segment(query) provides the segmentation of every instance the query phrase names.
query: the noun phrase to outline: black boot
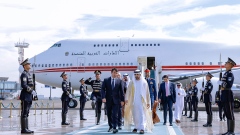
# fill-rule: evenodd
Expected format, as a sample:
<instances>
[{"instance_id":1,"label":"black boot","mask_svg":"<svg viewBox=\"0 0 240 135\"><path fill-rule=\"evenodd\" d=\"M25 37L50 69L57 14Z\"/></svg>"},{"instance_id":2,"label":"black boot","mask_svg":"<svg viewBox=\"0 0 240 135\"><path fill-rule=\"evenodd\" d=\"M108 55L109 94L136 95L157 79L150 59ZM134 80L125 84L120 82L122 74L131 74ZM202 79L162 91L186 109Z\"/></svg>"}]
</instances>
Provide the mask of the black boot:
<instances>
[{"instance_id":1,"label":"black boot","mask_svg":"<svg viewBox=\"0 0 240 135\"><path fill-rule=\"evenodd\" d=\"M208 127L209 121L209 115L207 115L207 123L202 126L204 127Z\"/></svg>"},{"instance_id":2,"label":"black boot","mask_svg":"<svg viewBox=\"0 0 240 135\"><path fill-rule=\"evenodd\" d=\"M26 125L27 121L26 118L21 118L21 133L27 134L31 134L32 132L26 129Z\"/></svg>"},{"instance_id":3,"label":"black boot","mask_svg":"<svg viewBox=\"0 0 240 135\"><path fill-rule=\"evenodd\" d=\"M71 123L67 123L66 120L66 114L62 114L62 121L61 125L69 125Z\"/></svg>"},{"instance_id":4,"label":"black boot","mask_svg":"<svg viewBox=\"0 0 240 135\"><path fill-rule=\"evenodd\" d=\"M28 125L28 116L26 119L26 129L32 133L34 133L34 131L29 130Z\"/></svg>"},{"instance_id":5,"label":"black boot","mask_svg":"<svg viewBox=\"0 0 240 135\"><path fill-rule=\"evenodd\" d=\"M194 122L197 122L198 120L198 111L196 111L194 115L194 119L190 121Z\"/></svg>"},{"instance_id":6,"label":"black boot","mask_svg":"<svg viewBox=\"0 0 240 135\"><path fill-rule=\"evenodd\" d=\"M228 135L235 135L234 131L235 127L235 120L229 120L229 130Z\"/></svg>"},{"instance_id":7,"label":"black boot","mask_svg":"<svg viewBox=\"0 0 240 135\"><path fill-rule=\"evenodd\" d=\"M190 113L189 117L186 118L192 118L192 111L190 111Z\"/></svg>"},{"instance_id":8,"label":"black boot","mask_svg":"<svg viewBox=\"0 0 240 135\"><path fill-rule=\"evenodd\" d=\"M230 126L229 122L230 122L228 118L227 121L227 127L228 129L226 133L222 134L223 135L228 135L230 127L228 126Z\"/></svg>"},{"instance_id":9,"label":"black boot","mask_svg":"<svg viewBox=\"0 0 240 135\"><path fill-rule=\"evenodd\" d=\"M100 121L101 113L98 113L97 116L97 124L95 125L99 125L100 123Z\"/></svg>"},{"instance_id":10,"label":"black boot","mask_svg":"<svg viewBox=\"0 0 240 135\"><path fill-rule=\"evenodd\" d=\"M80 112L80 120L88 120L83 117L83 112Z\"/></svg>"}]
</instances>

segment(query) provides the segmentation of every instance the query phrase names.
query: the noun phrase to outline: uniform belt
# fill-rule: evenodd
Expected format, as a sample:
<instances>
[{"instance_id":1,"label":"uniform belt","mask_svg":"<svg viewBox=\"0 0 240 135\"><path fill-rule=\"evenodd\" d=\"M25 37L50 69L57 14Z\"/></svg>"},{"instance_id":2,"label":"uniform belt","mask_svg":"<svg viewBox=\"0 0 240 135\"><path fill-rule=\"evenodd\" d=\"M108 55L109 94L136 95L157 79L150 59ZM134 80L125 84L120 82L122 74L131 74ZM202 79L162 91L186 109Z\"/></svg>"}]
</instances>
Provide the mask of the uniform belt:
<instances>
[{"instance_id":1,"label":"uniform belt","mask_svg":"<svg viewBox=\"0 0 240 135\"><path fill-rule=\"evenodd\" d=\"M224 88L224 90L231 90L231 88Z\"/></svg>"},{"instance_id":2,"label":"uniform belt","mask_svg":"<svg viewBox=\"0 0 240 135\"><path fill-rule=\"evenodd\" d=\"M100 92L100 90L93 90L93 92Z\"/></svg>"}]
</instances>

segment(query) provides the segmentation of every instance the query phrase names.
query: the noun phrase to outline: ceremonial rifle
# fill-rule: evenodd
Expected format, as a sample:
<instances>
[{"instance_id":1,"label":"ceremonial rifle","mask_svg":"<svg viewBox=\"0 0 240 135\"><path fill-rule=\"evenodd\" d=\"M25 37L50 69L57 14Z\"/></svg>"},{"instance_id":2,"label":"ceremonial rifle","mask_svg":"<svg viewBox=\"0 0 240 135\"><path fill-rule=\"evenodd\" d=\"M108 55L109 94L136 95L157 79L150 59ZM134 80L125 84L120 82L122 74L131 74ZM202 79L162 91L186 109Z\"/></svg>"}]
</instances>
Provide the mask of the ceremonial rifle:
<instances>
[{"instance_id":1,"label":"ceremonial rifle","mask_svg":"<svg viewBox=\"0 0 240 135\"><path fill-rule=\"evenodd\" d=\"M199 90L203 93L202 94L200 98L200 101L203 102L204 100L204 90L202 90L203 87L204 89L204 77L203 75L202 86L201 90ZM203 74L203 68L202 70L202 76Z\"/></svg>"},{"instance_id":2,"label":"ceremonial rifle","mask_svg":"<svg viewBox=\"0 0 240 135\"><path fill-rule=\"evenodd\" d=\"M34 89L36 93L36 87L35 74L35 68L34 70L35 65L36 57L34 57L34 61L33 70L33 91ZM35 101L39 100L38 99L37 93L34 97L33 95L33 100Z\"/></svg>"},{"instance_id":3,"label":"ceremonial rifle","mask_svg":"<svg viewBox=\"0 0 240 135\"><path fill-rule=\"evenodd\" d=\"M221 81L222 75L222 67L221 56L221 52L220 55L220 70L221 68L219 76L219 81ZM220 99L220 96L221 92L220 94L221 90L221 85L219 85L218 92L219 90L217 97L217 101L221 100Z\"/></svg>"}]
</instances>

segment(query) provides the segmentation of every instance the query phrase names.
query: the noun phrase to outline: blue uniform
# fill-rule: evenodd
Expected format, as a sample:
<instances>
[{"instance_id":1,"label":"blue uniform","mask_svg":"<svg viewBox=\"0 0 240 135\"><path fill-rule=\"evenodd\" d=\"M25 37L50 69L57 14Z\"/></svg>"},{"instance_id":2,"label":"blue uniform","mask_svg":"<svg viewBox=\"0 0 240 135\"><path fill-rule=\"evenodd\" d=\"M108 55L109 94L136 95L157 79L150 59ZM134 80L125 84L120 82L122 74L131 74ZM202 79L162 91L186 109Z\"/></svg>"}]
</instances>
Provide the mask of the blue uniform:
<instances>
[{"instance_id":1,"label":"blue uniform","mask_svg":"<svg viewBox=\"0 0 240 135\"><path fill-rule=\"evenodd\" d=\"M28 71L24 70L21 75L20 77L22 90L21 91L20 97L21 103L21 117L23 118L27 118L29 115L29 110L32 104L32 99L33 99L32 95L33 87L34 86L33 81L31 75Z\"/></svg>"},{"instance_id":2,"label":"blue uniform","mask_svg":"<svg viewBox=\"0 0 240 135\"><path fill-rule=\"evenodd\" d=\"M63 92L61 97L62 103L62 114L67 114L68 110L68 105L70 100L69 95L71 90L70 87L69 82L66 81L68 80L63 80L62 83L62 90Z\"/></svg>"},{"instance_id":3,"label":"blue uniform","mask_svg":"<svg viewBox=\"0 0 240 135\"><path fill-rule=\"evenodd\" d=\"M203 102L205 103L205 107L207 114L212 115L212 105L211 107L212 98L211 94L213 87L211 80L207 81L207 82L204 89L203 94L204 92L204 97Z\"/></svg>"},{"instance_id":4,"label":"blue uniform","mask_svg":"<svg viewBox=\"0 0 240 135\"><path fill-rule=\"evenodd\" d=\"M146 80L148 83L150 95L151 101L151 109L153 107L154 101L155 100L157 100L157 96L156 83L154 79L152 78L146 78Z\"/></svg>"},{"instance_id":5,"label":"blue uniform","mask_svg":"<svg viewBox=\"0 0 240 135\"><path fill-rule=\"evenodd\" d=\"M192 96L191 98L192 94L192 89L190 88L187 90L186 101L188 104L189 109L190 113L189 117L187 118L192 118Z\"/></svg>"},{"instance_id":6,"label":"blue uniform","mask_svg":"<svg viewBox=\"0 0 240 135\"><path fill-rule=\"evenodd\" d=\"M225 118L225 113L222 114L222 110L224 110L223 107L223 105L221 101L220 95L220 91L216 91L215 98L215 103L217 103L219 112L219 117L221 121L223 117L224 120Z\"/></svg>"},{"instance_id":7,"label":"blue uniform","mask_svg":"<svg viewBox=\"0 0 240 135\"><path fill-rule=\"evenodd\" d=\"M84 107L85 109L85 104L87 100L88 91L87 90L85 85L81 85L79 91L80 89L80 93L81 95L79 101L80 99L80 119L83 120L87 120L85 119L84 119L83 115Z\"/></svg>"},{"instance_id":8,"label":"blue uniform","mask_svg":"<svg viewBox=\"0 0 240 135\"><path fill-rule=\"evenodd\" d=\"M222 81L222 83L221 88L222 86L221 95L221 100L223 104L224 108L224 112L228 120L235 120L234 113L234 109L233 111L234 105L233 93L231 89L231 88L233 84L234 80L234 76L231 70L227 71L226 71L221 79Z\"/></svg>"},{"instance_id":9,"label":"blue uniform","mask_svg":"<svg viewBox=\"0 0 240 135\"><path fill-rule=\"evenodd\" d=\"M192 89L192 102L193 110L195 113L194 120L197 121L198 119L198 90L197 86L193 86Z\"/></svg>"}]
</instances>

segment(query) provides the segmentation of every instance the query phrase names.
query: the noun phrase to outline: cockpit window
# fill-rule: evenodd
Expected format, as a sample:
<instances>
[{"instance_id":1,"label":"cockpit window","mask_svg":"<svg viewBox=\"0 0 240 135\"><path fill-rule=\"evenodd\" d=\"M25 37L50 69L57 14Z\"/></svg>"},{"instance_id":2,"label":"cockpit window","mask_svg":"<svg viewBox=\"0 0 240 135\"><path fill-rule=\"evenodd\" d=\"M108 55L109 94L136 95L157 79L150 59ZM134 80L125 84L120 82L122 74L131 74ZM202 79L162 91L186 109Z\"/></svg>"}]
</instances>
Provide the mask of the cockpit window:
<instances>
[{"instance_id":1,"label":"cockpit window","mask_svg":"<svg viewBox=\"0 0 240 135\"><path fill-rule=\"evenodd\" d=\"M55 43L55 44L50 47L50 48L55 47L61 47L61 43Z\"/></svg>"}]
</instances>

